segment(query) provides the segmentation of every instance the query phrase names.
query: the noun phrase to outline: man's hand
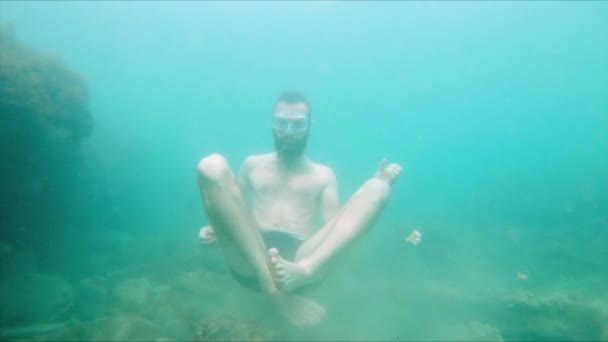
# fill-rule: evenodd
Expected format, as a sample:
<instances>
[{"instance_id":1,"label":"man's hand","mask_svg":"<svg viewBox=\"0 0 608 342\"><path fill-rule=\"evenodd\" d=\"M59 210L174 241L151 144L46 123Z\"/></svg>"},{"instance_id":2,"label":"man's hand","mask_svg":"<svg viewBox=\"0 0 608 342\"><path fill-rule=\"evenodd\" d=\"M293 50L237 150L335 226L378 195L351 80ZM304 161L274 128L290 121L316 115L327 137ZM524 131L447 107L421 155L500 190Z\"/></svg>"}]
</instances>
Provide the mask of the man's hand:
<instances>
[{"instance_id":1,"label":"man's hand","mask_svg":"<svg viewBox=\"0 0 608 342\"><path fill-rule=\"evenodd\" d=\"M421 234L418 230L414 230L409 236L405 238L405 241L409 242L415 245L418 245L421 241Z\"/></svg>"},{"instance_id":2,"label":"man's hand","mask_svg":"<svg viewBox=\"0 0 608 342\"><path fill-rule=\"evenodd\" d=\"M401 166L395 163L392 163L388 165L386 159L382 159L376 172L375 177L386 182L390 185L395 182L400 173L402 169Z\"/></svg>"},{"instance_id":3,"label":"man's hand","mask_svg":"<svg viewBox=\"0 0 608 342\"><path fill-rule=\"evenodd\" d=\"M212 226L211 225L207 225L207 226L202 227L199 232L199 239L201 243L202 244L211 244L215 242L216 240L216 236Z\"/></svg>"}]
</instances>

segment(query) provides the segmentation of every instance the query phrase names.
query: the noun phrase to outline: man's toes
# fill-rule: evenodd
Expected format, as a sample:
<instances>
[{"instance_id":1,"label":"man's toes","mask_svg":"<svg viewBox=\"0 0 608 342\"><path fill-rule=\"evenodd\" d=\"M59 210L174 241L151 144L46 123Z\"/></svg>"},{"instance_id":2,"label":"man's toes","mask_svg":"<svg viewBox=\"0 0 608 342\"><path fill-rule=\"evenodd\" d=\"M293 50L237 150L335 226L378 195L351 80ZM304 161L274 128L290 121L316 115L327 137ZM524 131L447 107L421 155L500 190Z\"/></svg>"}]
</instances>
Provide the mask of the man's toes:
<instances>
[{"instance_id":1,"label":"man's toes","mask_svg":"<svg viewBox=\"0 0 608 342\"><path fill-rule=\"evenodd\" d=\"M282 269L283 267L283 260L279 254L279 251L275 248L271 248L269 251L270 260L276 269Z\"/></svg>"}]
</instances>

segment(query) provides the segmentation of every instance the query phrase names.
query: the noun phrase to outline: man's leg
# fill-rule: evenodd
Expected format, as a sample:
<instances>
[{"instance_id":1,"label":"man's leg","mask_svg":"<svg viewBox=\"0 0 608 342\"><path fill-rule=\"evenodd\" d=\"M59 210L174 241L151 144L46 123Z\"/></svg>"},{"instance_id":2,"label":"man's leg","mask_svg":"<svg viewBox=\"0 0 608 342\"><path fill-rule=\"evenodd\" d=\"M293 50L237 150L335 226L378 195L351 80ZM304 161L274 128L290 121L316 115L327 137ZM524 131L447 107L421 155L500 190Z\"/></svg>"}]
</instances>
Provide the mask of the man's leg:
<instances>
[{"instance_id":1,"label":"man's leg","mask_svg":"<svg viewBox=\"0 0 608 342\"><path fill-rule=\"evenodd\" d=\"M276 248L270 248L269 253L279 287L283 289L289 291L316 280L336 257L341 252L365 231L374 224L388 200L390 193L390 187L396 179L402 168L398 165L392 164L387 167L383 160L375 176L364 183L355 193L333 219L328 222L321 229L318 236L313 236L310 244L302 246L302 253L299 249L295 262L290 262L281 258Z\"/></svg>"},{"instance_id":2,"label":"man's leg","mask_svg":"<svg viewBox=\"0 0 608 342\"><path fill-rule=\"evenodd\" d=\"M295 263L311 255L314 251L326 238L332 229L336 220L337 214L332 218L323 224L322 227L311 236L303 242L297 250L295 256Z\"/></svg>"},{"instance_id":3,"label":"man's leg","mask_svg":"<svg viewBox=\"0 0 608 342\"><path fill-rule=\"evenodd\" d=\"M224 254L229 266L238 274L245 277L250 276L256 277L262 291L270 296L283 312L295 323L299 325L315 324L324 314L324 309L312 301L299 297L282 294L275 285L269 262L263 241L249 213L242 193L225 159L217 154L203 158L198 164L197 171L199 187L205 209L213 227L218 243Z\"/></svg>"},{"instance_id":4,"label":"man's leg","mask_svg":"<svg viewBox=\"0 0 608 342\"><path fill-rule=\"evenodd\" d=\"M257 277L261 287L266 292L271 291L274 287L273 279L268 266L267 258L264 254L264 245L260 235L250 217L240 189L226 161L222 156L215 154L202 159L198 166L198 182L205 209L228 264L234 271L243 276Z\"/></svg>"}]
</instances>

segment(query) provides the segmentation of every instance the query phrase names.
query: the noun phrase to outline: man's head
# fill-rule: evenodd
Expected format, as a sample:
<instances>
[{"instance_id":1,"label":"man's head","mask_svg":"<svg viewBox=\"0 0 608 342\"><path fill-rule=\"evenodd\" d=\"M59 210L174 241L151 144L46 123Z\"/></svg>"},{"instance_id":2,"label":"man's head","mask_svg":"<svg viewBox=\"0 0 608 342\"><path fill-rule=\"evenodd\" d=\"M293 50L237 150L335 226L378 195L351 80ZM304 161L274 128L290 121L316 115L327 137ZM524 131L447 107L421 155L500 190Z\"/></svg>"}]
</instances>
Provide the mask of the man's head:
<instances>
[{"instance_id":1,"label":"man's head","mask_svg":"<svg viewBox=\"0 0 608 342\"><path fill-rule=\"evenodd\" d=\"M309 133L311 112L309 101L301 94L297 92L286 92L280 95L274 106L272 121L273 134L275 143L275 148L279 156L287 160L293 160L302 155L305 149Z\"/></svg>"}]
</instances>

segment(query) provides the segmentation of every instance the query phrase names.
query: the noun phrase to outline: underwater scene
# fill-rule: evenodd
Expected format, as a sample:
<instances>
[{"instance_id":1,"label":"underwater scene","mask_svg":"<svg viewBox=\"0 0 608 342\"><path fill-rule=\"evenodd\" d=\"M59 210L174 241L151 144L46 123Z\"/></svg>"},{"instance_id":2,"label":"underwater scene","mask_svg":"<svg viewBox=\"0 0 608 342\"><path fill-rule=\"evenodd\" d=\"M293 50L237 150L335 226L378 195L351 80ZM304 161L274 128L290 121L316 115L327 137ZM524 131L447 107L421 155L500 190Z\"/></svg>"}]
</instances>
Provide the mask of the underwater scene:
<instances>
[{"instance_id":1,"label":"underwater scene","mask_svg":"<svg viewBox=\"0 0 608 342\"><path fill-rule=\"evenodd\" d=\"M0 341L608 341L608 7L608 2L596 1L217 1L0 1Z\"/></svg>"}]
</instances>

